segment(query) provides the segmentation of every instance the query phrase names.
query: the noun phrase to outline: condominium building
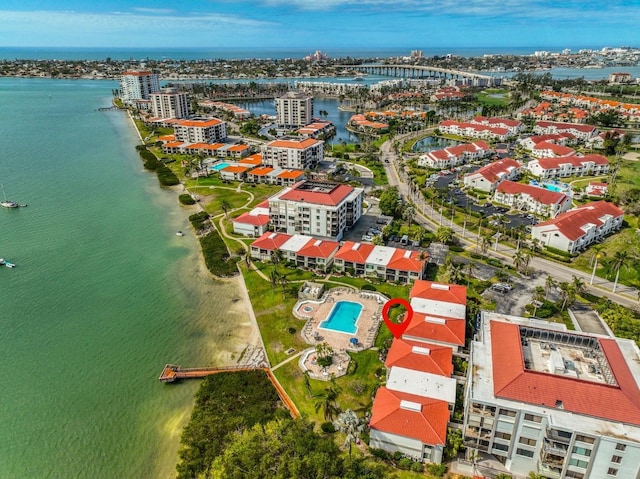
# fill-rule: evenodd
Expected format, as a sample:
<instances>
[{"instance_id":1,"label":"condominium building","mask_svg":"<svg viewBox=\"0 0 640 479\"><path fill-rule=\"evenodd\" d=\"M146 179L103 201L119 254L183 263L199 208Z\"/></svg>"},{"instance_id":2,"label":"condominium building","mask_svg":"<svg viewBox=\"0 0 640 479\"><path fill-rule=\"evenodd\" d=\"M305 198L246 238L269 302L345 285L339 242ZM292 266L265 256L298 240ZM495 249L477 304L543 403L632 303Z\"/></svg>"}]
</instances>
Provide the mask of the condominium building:
<instances>
[{"instance_id":1,"label":"condominium building","mask_svg":"<svg viewBox=\"0 0 640 479\"><path fill-rule=\"evenodd\" d=\"M313 122L313 97L307 95L303 93L295 92L289 92L283 96L276 99L277 125L287 128L300 128Z\"/></svg>"},{"instance_id":2,"label":"condominium building","mask_svg":"<svg viewBox=\"0 0 640 479\"><path fill-rule=\"evenodd\" d=\"M135 100L146 100L150 99L151 93L156 92L160 90L159 79L159 75L150 71L134 71L130 70L123 73L120 78L120 97L124 103L131 103Z\"/></svg>"},{"instance_id":3,"label":"condominium building","mask_svg":"<svg viewBox=\"0 0 640 479\"><path fill-rule=\"evenodd\" d=\"M262 146L261 150L263 160L262 164L269 167L289 169L297 169L302 170L315 168L324 158L324 142L313 138L287 138L272 141Z\"/></svg>"},{"instance_id":4,"label":"condominium building","mask_svg":"<svg viewBox=\"0 0 640 479\"><path fill-rule=\"evenodd\" d=\"M622 228L624 217L624 212L614 204L604 201L597 201L577 207L559 215L555 218L538 224L532 227L531 235L532 239L538 239L541 245L552 247L570 253L576 253L585 249L591 244L602 239L611 234L618 231Z\"/></svg>"},{"instance_id":5,"label":"condominium building","mask_svg":"<svg viewBox=\"0 0 640 479\"><path fill-rule=\"evenodd\" d=\"M209 144L224 141L227 136L226 123L216 118L196 118L188 120L181 120L174 123L175 140L178 142L191 143L204 143Z\"/></svg>"},{"instance_id":6,"label":"condominium building","mask_svg":"<svg viewBox=\"0 0 640 479\"><path fill-rule=\"evenodd\" d=\"M558 214L568 210L571 206L571 197L563 193L536 186L519 183L508 180L500 182L495 191L494 201L504 204L516 209L527 211L546 217L556 217Z\"/></svg>"},{"instance_id":7,"label":"condominium building","mask_svg":"<svg viewBox=\"0 0 640 479\"><path fill-rule=\"evenodd\" d=\"M467 174L463 178L463 182L465 186L481 191L488 192L493 192L501 181L506 180L514 180L519 177L522 166L519 162L511 158L504 158L484 166L472 173Z\"/></svg>"},{"instance_id":8,"label":"condominium building","mask_svg":"<svg viewBox=\"0 0 640 479\"><path fill-rule=\"evenodd\" d=\"M590 154L586 155L573 155L557 158L544 158L533 160L527 163L527 168L533 175L543 179L549 179L563 177L592 175L597 176L608 174L610 167L609 162L605 156L597 154Z\"/></svg>"},{"instance_id":9,"label":"condominium building","mask_svg":"<svg viewBox=\"0 0 640 479\"><path fill-rule=\"evenodd\" d=\"M152 112L155 117L162 118L179 118L177 119L187 118L190 116L189 97L187 93L181 92L174 88L165 88L158 91L151 93L151 100Z\"/></svg>"},{"instance_id":10,"label":"condominium building","mask_svg":"<svg viewBox=\"0 0 640 479\"><path fill-rule=\"evenodd\" d=\"M317 181L304 181L286 189L269 198L269 206L271 222L275 231L291 234L303 234L338 241L343 237L345 231L353 227L362 214L364 189L336 183Z\"/></svg>"},{"instance_id":11,"label":"condominium building","mask_svg":"<svg viewBox=\"0 0 640 479\"><path fill-rule=\"evenodd\" d=\"M590 479L613 478L637 479L640 474L640 351L634 341L567 330L564 324L521 318L482 311L477 339L472 342L466 389L464 435L466 448L494 455L512 473L519 477L534 472L551 479Z\"/></svg>"},{"instance_id":12,"label":"condominium building","mask_svg":"<svg viewBox=\"0 0 640 479\"><path fill-rule=\"evenodd\" d=\"M431 151L420 156L417 161L418 165L438 169L450 168L462 164L480 159L491 155L493 151L489 145L484 141L477 141L472 143L465 143L438 150Z\"/></svg>"},{"instance_id":13,"label":"condominium building","mask_svg":"<svg viewBox=\"0 0 640 479\"><path fill-rule=\"evenodd\" d=\"M283 261L288 261L295 264L297 268L305 268L323 272L328 271L332 264L334 256L340 245L337 241L332 241L322 240L306 235L291 235L280 233L270 232L266 232L253 242L250 247L250 253L252 258L261 261L270 261L273 257L273 253L277 250L281 251Z\"/></svg>"}]
</instances>

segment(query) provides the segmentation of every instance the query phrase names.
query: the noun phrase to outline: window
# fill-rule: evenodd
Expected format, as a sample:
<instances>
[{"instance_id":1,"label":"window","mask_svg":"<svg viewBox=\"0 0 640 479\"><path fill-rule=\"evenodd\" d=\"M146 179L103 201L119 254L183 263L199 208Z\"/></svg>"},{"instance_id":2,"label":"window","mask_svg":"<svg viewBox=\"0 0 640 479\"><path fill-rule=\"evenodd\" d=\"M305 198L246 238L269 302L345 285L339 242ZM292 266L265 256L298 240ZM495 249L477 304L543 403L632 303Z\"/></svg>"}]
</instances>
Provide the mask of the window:
<instances>
[{"instance_id":1,"label":"window","mask_svg":"<svg viewBox=\"0 0 640 479\"><path fill-rule=\"evenodd\" d=\"M571 479L584 479L584 474L582 473L577 472L568 470L565 475L566 478Z\"/></svg>"},{"instance_id":2,"label":"window","mask_svg":"<svg viewBox=\"0 0 640 479\"><path fill-rule=\"evenodd\" d=\"M532 458L534 456L534 452L532 451L526 450L521 448L517 448L516 453L518 455L519 455Z\"/></svg>"},{"instance_id":3,"label":"window","mask_svg":"<svg viewBox=\"0 0 640 479\"><path fill-rule=\"evenodd\" d=\"M508 445L494 443L493 448L499 450L504 451L508 451L509 447Z\"/></svg>"},{"instance_id":4,"label":"window","mask_svg":"<svg viewBox=\"0 0 640 479\"><path fill-rule=\"evenodd\" d=\"M522 444L530 446L535 446L537 441L534 439L532 439L524 437L520 437L519 439L519 443Z\"/></svg>"},{"instance_id":5,"label":"window","mask_svg":"<svg viewBox=\"0 0 640 479\"><path fill-rule=\"evenodd\" d=\"M512 436L510 433L500 432L496 432L495 434L495 438L503 439L506 440L510 441Z\"/></svg>"},{"instance_id":6,"label":"window","mask_svg":"<svg viewBox=\"0 0 640 479\"><path fill-rule=\"evenodd\" d=\"M607 472L608 475L613 476L617 476L618 470L619 469L613 468L609 468Z\"/></svg>"},{"instance_id":7,"label":"window","mask_svg":"<svg viewBox=\"0 0 640 479\"><path fill-rule=\"evenodd\" d=\"M574 446L572 451L573 453L589 457L590 456L592 451L589 449L577 446Z\"/></svg>"},{"instance_id":8,"label":"window","mask_svg":"<svg viewBox=\"0 0 640 479\"><path fill-rule=\"evenodd\" d=\"M525 414L524 416L524 420L532 422L538 423L542 422L542 417L540 416L535 415L531 414Z\"/></svg>"},{"instance_id":9,"label":"window","mask_svg":"<svg viewBox=\"0 0 640 479\"><path fill-rule=\"evenodd\" d=\"M582 442L590 444L594 444L595 440L595 438L578 434L577 436L576 434L576 441Z\"/></svg>"},{"instance_id":10,"label":"window","mask_svg":"<svg viewBox=\"0 0 640 479\"><path fill-rule=\"evenodd\" d=\"M586 461L575 459L571 459L569 462L570 465L586 469L588 466L588 462Z\"/></svg>"},{"instance_id":11,"label":"window","mask_svg":"<svg viewBox=\"0 0 640 479\"><path fill-rule=\"evenodd\" d=\"M509 410L505 409L500 409L499 412L500 415L511 417L515 417L516 415L516 411Z\"/></svg>"},{"instance_id":12,"label":"window","mask_svg":"<svg viewBox=\"0 0 640 479\"><path fill-rule=\"evenodd\" d=\"M618 451L624 452L626 449L626 445L624 444L617 443L615 449Z\"/></svg>"},{"instance_id":13,"label":"window","mask_svg":"<svg viewBox=\"0 0 640 479\"><path fill-rule=\"evenodd\" d=\"M623 458L620 456L615 455L613 456L612 457L611 462L616 464L620 464Z\"/></svg>"}]
</instances>

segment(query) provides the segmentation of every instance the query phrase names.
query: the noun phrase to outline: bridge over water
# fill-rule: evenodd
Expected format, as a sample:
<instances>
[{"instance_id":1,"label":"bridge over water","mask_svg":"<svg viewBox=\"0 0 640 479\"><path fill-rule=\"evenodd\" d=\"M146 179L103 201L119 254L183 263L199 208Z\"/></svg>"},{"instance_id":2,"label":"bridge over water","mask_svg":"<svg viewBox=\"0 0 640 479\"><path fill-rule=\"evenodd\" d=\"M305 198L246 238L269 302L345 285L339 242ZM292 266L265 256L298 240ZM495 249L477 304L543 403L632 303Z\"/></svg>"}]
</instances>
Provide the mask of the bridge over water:
<instances>
[{"instance_id":1,"label":"bridge over water","mask_svg":"<svg viewBox=\"0 0 640 479\"><path fill-rule=\"evenodd\" d=\"M341 67L376 75L383 76L422 79L439 79L446 80L450 79L465 80L470 80L474 85L483 86L489 86L501 84L501 78L465 71L441 68L430 66L406 65L382 64L364 64L362 65L342 65Z\"/></svg>"}]
</instances>

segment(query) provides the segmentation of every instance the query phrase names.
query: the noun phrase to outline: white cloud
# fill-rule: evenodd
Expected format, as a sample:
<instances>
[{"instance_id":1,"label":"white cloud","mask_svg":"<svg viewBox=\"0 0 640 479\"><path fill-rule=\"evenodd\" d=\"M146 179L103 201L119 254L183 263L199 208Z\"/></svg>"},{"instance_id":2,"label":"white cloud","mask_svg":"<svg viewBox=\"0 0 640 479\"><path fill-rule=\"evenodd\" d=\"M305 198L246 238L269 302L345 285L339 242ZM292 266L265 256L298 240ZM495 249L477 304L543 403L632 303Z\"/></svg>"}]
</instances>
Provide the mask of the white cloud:
<instances>
[{"instance_id":1,"label":"white cloud","mask_svg":"<svg viewBox=\"0 0 640 479\"><path fill-rule=\"evenodd\" d=\"M166 8L153 8L137 7L133 7L132 10L135 11L143 13L160 14L170 14L175 12L175 10Z\"/></svg>"}]
</instances>

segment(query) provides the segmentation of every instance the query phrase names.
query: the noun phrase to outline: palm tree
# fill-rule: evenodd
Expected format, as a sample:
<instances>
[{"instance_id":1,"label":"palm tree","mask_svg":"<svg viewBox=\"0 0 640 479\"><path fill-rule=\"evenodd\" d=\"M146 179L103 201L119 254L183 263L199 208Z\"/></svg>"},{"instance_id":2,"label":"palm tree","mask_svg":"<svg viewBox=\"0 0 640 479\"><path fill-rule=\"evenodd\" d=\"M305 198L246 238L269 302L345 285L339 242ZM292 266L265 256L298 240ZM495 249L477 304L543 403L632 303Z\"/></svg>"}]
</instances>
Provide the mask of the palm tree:
<instances>
[{"instance_id":1,"label":"palm tree","mask_svg":"<svg viewBox=\"0 0 640 479\"><path fill-rule=\"evenodd\" d=\"M627 267L628 262L630 258L628 253L625 249L620 251L616 251L613 258L611 263L611 267L616 271L616 275L612 292L616 292L619 276L620 269L623 267Z\"/></svg>"},{"instance_id":2,"label":"palm tree","mask_svg":"<svg viewBox=\"0 0 640 479\"><path fill-rule=\"evenodd\" d=\"M271 253L271 261L274 265L274 268L277 273L278 271L278 266L281 262L283 258L283 253L280 249L276 248Z\"/></svg>"},{"instance_id":3,"label":"palm tree","mask_svg":"<svg viewBox=\"0 0 640 479\"><path fill-rule=\"evenodd\" d=\"M435 233L435 237L439 242L443 243L447 243L451 240L453 236L453 232L451 228L441 226L439 227L438 227Z\"/></svg>"},{"instance_id":4,"label":"palm tree","mask_svg":"<svg viewBox=\"0 0 640 479\"><path fill-rule=\"evenodd\" d=\"M513 264L517 272L518 271L519 273L521 267L524 263L523 253L517 250L513 257Z\"/></svg>"},{"instance_id":5,"label":"palm tree","mask_svg":"<svg viewBox=\"0 0 640 479\"><path fill-rule=\"evenodd\" d=\"M315 411L317 412L323 409L323 416L326 421L331 421L340 413L340 409L337 403L338 389L332 384L323 390L325 391L319 396L319 400L315 404Z\"/></svg>"},{"instance_id":6,"label":"palm tree","mask_svg":"<svg viewBox=\"0 0 640 479\"><path fill-rule=\"evenodd\" d=\"M585 291L585 284L583 279L578 277L574 275L573 277L572 275L572 285L576 294L576 295L581 296Z\"/></svg>"},{"instance_id":7,"label":"palm tree","mask_svg":"<svg viewBox=\"0 0 640 479\"><path fill-rule=\"evenodd\" d=\"M409 227L410 227L415 216L416 211L414 207L412 206L408 206L404 209L403 214L403 219L408 222Z\"/></svg>"},{"instance_id":8,"label":"palm tree","mask_svg":"<svg viewBox=\"0 0 640 479\"><path fill-rule=\"evenodd\" d=\"M575 290L572 284L565 282L560 282L558 285L561 291L561 295L560 299L562 299L561 310L562 312L566 306L572 304L575 299Z\"/></svg>"},{"instance_id":9,"label":"palm tree","mask_svg":"<svg viewBox=\"0 0 640 479\"><path fill-rule=\"evenodd\" d=\"M220 206L224 213L226 218L228 219L228 212L231 208L231 206L229 202L225 199L223 199Z\"/></svg>"},{"instance_id":10,"label":"palm tree","mask_svg":"<svg viewBox=\"0 0 640 479\"><path fill-rule=\"evenodd\" d=\"M362 418L358 418L355 412L348 408L346 411L338 415L335 425L336 425L338 430L346 434L346 438L343 447L348 445L349 449L349 455L351 455L351 451L352 443L357 441L359 435L365 430L365 423Z\"/></svg>"},{"instance_id":11,"label":"palm tree","mask_svg":"<svg viewBox=\"0 0 640 479\"><path fill-rule=\"evenodd\" d=\"M289 283L289 281L286 275L281 275L279 279L279 282L282 288L282 292L283 300L285 299L286 295L286 289Z\"/></svg>"},{"instance_id":12,"label":"palm tree","mask_svg":"<svg viewBox=\"0 0 640 479\"><path fill-rule=\"evenodd\" d=\"M491 243L491 237L486 235L483 235L480 240L480 247L483 255L487 255L486 254Z\"/></svg>"},{"instance_id":13,"label":"palm tree","mask_svg":"<svg viewBox=\"0 0 640 479\"><path fill-rule=\"evenodd\" d=\"M551 275L547 275L547 277L545 281L545 300L549 299L548 298L548 295L552 287L553 288L557 284L553 277Z\"/></svg>"},{"instance_id":14,"label":"palm tree","mask_svg":"<svg viewBox=\"0 0 640 479\"><path fill-rule=\"evenodd\" d=\"M469 286L471 277L472 277L476 269L476 266L474 262L470 260L468 264L466 265L467 279L467 287Z\"/></svg>"},{"instance_id":15,"label":"palm tree","mask_svg":"<svg viewBox=\"0 0 640 479\"><path fill-rule=\"evenodd\" d=\"M531 252L525 252L523 256L524 273L525 272L526 274L532 257L532 256Z\"/></svg>"}]
</instances>

